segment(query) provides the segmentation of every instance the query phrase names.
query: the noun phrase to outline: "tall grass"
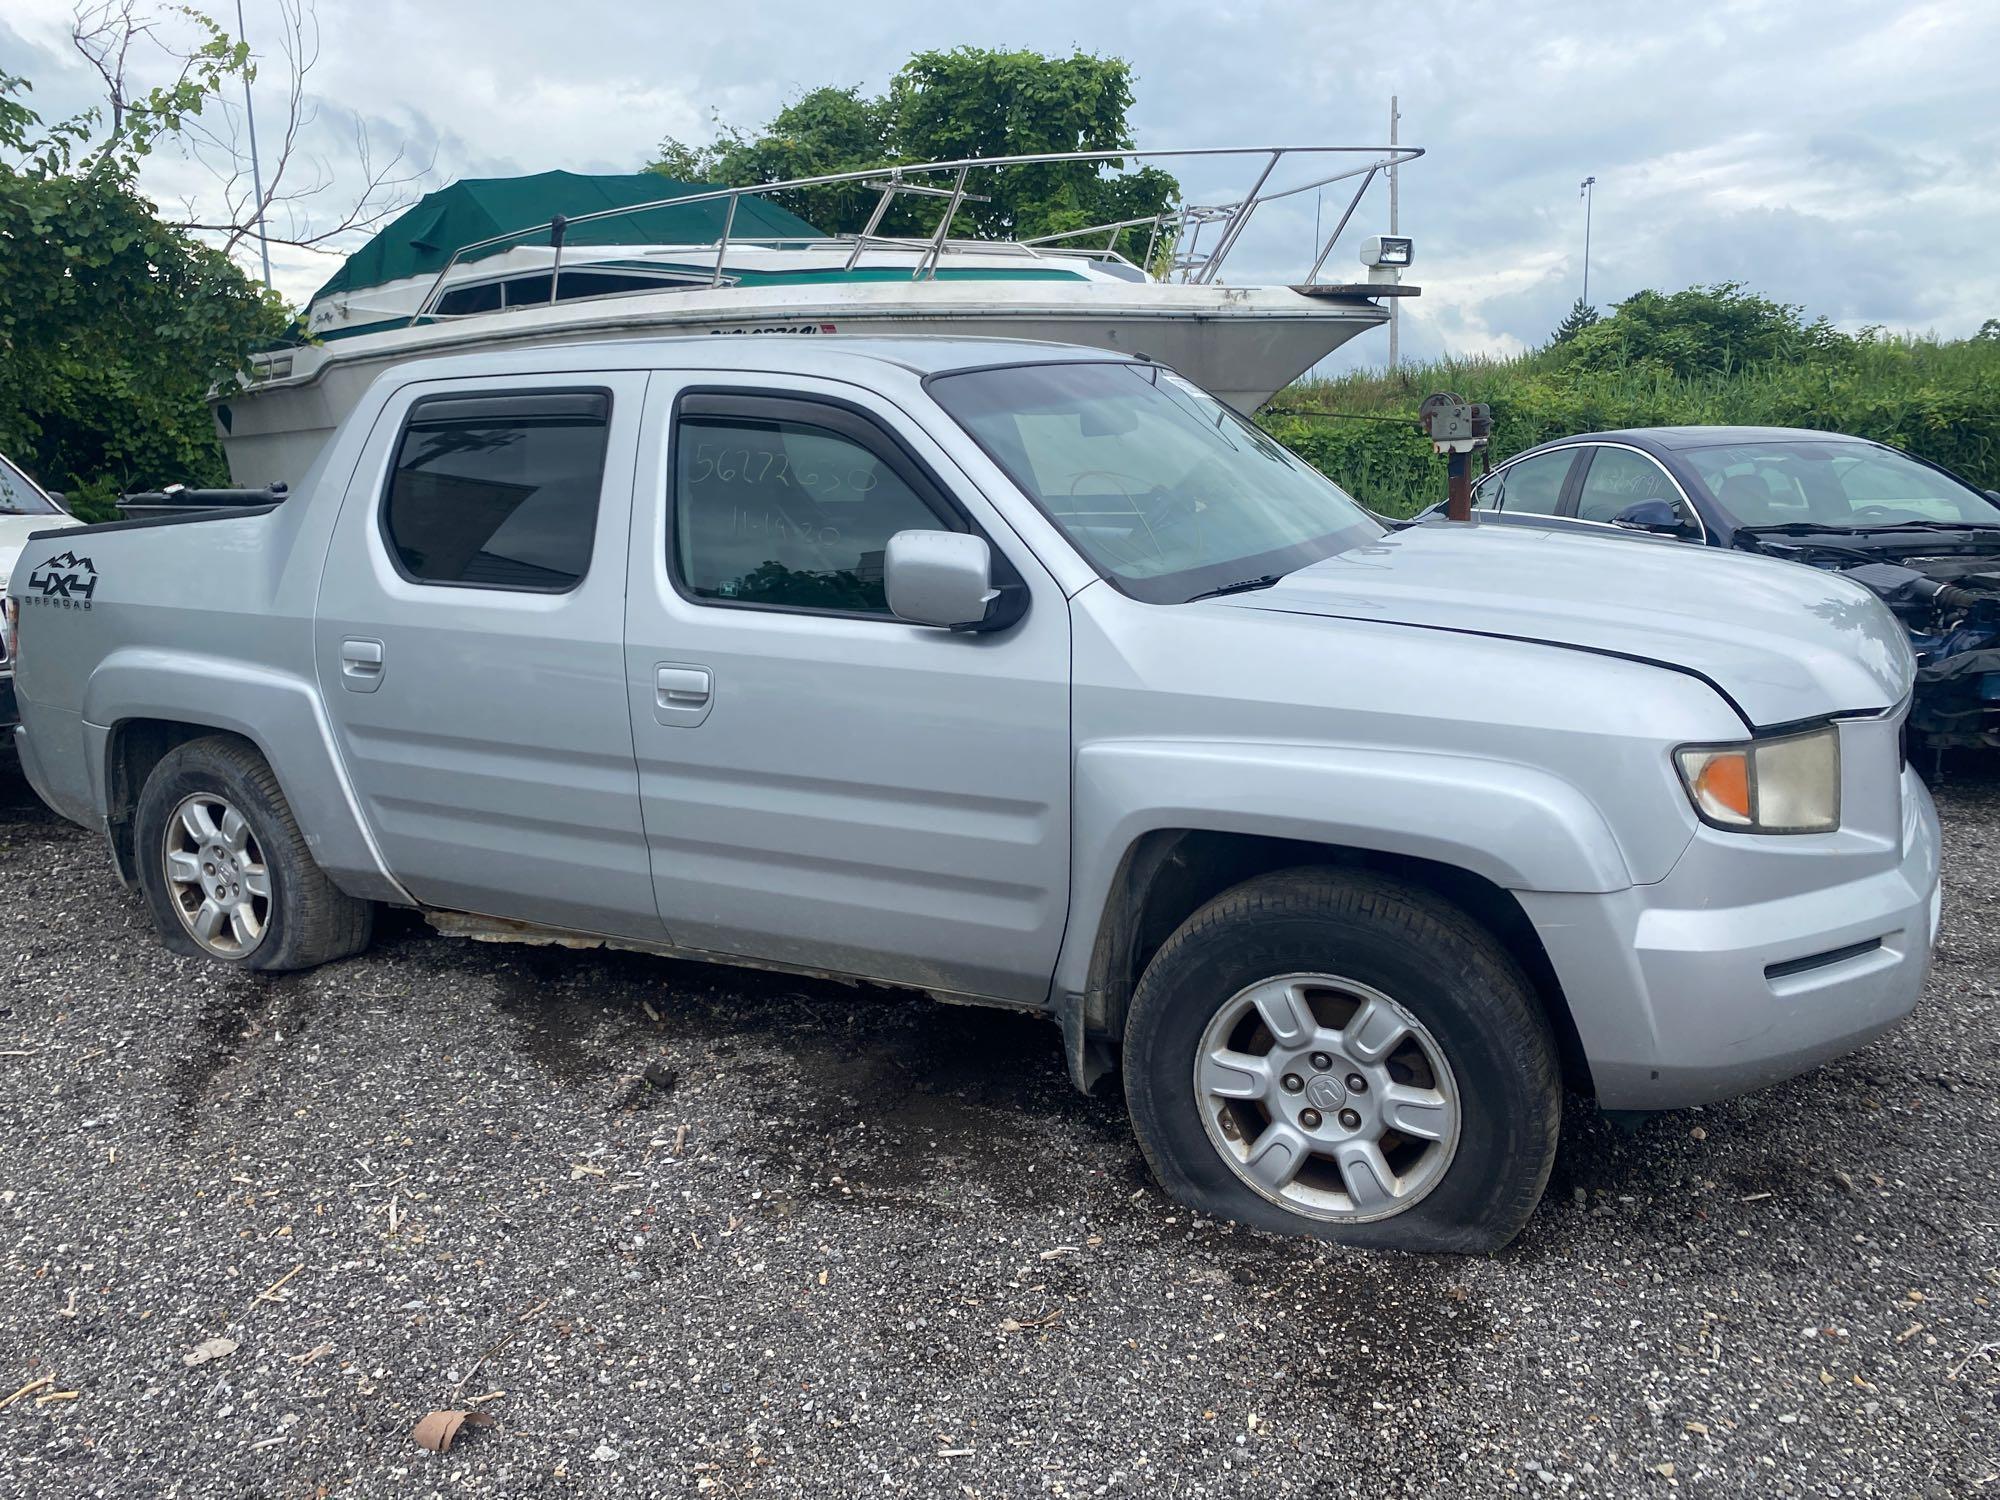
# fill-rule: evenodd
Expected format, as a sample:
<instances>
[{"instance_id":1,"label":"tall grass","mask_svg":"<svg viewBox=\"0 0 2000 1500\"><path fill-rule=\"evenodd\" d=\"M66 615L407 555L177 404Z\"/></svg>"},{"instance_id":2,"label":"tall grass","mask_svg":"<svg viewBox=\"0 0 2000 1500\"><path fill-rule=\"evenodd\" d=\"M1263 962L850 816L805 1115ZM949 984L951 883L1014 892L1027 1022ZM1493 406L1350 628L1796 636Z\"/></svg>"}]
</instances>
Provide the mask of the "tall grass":
<instances>
[{"instance_id":1,"label":"tall grass","mask_svg":"<svg viewBox=\"0 0 2000 1500\"><path fill-rule=\"evenodd\" d=\"M1735 424L1805 427L1878 439L1945 465L1983 487L2000 488L2000 339L1950 340L1863 337L1829 358L1682 377L1650 365L1609 371L1574 368L1553 349L1509 359L1454 360L1295 384L1277 397L1261 419L1268 430L1371 507L1385 514L1406 515L1444 498L1445 468L1413 425L1417 404L1430 392L1446 390L1493 407L1493 462L1547 439L1618 427Z\"/></svg>"}]
</instances>

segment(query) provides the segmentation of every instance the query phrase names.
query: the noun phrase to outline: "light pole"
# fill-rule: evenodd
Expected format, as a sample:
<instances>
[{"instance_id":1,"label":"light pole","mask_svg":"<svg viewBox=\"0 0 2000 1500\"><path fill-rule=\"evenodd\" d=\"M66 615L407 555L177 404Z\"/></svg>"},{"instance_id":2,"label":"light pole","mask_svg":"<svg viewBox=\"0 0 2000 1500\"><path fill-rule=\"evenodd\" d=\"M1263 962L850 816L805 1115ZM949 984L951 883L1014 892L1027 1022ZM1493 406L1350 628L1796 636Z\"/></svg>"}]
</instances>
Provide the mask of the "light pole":
<instances>
[{"instance_id":1,"label":"light pole","mask_svg":"<svg viewBox=\"0 0 2000 1500\"><path fill-rule=\"evenodd\" d=\"M1391 164L1388 169L1389 233L1393 236L1399 234L1398 209L1398 172L1394 163L1395 149L1398 143L1399 103L1397 96L1392 96L1389 117L1389 144L1391 148ZM1391 371L1399 366L1399 313L1400 299L1390 298L1388 363Z\"/></svg>"},{"instance_id":2,"label":"light pole","mask_svg":"<svg viewBox=\"0 0 2000 1500\"><path fill-rule=\"evenodd\" d=\"M1583 262L1583 277L1582 302L1584 306L1589 307L1588 290L1588 280L1591 230L1591 212L1596 178L1592 175L1585 178L1580 185L1580 195L1584 200L1586 208L1586 232Z\"/></svg>"},{"instance_id":3,"label":"light pole","mask_svg":"<svg viewBox=\"0 0 2000 1500\"><path fill-rule=\"evenodd\" d=\"M256 196L256 224L262 261L263 280L268 290L272 285L272 276L265 222L265 215L249 73L246 67L244 75L246 122L253 172L253 191ZM242 0L237 0L238 22L238 40L247 43L243 11Z\"/></svg>"}]
</instances>

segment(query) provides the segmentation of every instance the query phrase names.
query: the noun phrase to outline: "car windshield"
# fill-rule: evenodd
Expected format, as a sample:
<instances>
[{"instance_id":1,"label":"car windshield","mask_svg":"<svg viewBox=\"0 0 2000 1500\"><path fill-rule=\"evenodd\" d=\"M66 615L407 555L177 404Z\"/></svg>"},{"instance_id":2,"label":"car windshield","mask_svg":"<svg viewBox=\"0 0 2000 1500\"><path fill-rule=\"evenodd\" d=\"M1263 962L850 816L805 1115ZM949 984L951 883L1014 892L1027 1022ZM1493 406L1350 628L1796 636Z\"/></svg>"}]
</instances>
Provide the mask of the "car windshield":
<instances>
[{"instance_id":1,"label":"car windshield","mask_svg":"<svg viewBox=\"0 0 2000 1500\"><path fill-rule=\"evenodd\" d=\"M4 458L0 458L0 514L27 515L60 514L59 510L23 473Z\"/></svg>"},{"instance_id":2,"label":"car windshield","mask_svg":"<svg viewBox=\"0 0 2000 1500\"><path fill-rule=\"evenodd\" d=\"M1175 374L1151 364L1096 361L989 368L934 377L931 394L1105 577L1127 594L1150 603L1178 603L1230 585L1266 581L1383 535L1383 528L1343 491L1209 395Z\"/></svg>"},{"instance_id":3,"label":"car windshield","mask_svg":"<svg viewBox=\"0 0 2000 1500\"><path fill-rule=\"evenodd\" d=\"M1978 492L1943 473L1892 450L1857 441L1803 440L1732 444L1688 450L1686 455L1718 505L1736 525L1755 527L1796 524L1847 530L1919 522L2000 525L2000 509Z\"/></svg>"}]
</instances>

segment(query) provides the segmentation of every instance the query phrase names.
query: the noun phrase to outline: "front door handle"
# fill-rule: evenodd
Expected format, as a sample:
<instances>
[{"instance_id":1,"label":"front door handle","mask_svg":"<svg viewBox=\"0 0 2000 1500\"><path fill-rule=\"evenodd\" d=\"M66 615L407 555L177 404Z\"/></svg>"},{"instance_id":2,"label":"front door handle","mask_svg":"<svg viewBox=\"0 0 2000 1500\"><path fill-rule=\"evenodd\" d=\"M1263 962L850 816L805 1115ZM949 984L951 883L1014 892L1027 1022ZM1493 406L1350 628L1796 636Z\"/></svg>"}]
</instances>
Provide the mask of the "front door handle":
<instances>
[{"instance_id":1,"label":"front door handle","mask_svg":"<svg viewBox=\"0 0 2000 1500\"><path fill-rule=\"evenodd\" d=\"M686 726L700 723L707 715L712 705L713 691L711 671L705 667L679 663L660 663L655 668L655 719L663 725Z\"/></svg>"},{"instance_id":2,"label":"front door handle","mask_svg":"<svg viewBox=\"0 0 2000 1500\"><path fill-rule=\"evenodd\" d=\"M340 656L343 686L349 691L366 693L376 691L381 684L385 668L385 655L382 641L363 638L348 638L341 643Z\"/></svg>"}]
</instances>

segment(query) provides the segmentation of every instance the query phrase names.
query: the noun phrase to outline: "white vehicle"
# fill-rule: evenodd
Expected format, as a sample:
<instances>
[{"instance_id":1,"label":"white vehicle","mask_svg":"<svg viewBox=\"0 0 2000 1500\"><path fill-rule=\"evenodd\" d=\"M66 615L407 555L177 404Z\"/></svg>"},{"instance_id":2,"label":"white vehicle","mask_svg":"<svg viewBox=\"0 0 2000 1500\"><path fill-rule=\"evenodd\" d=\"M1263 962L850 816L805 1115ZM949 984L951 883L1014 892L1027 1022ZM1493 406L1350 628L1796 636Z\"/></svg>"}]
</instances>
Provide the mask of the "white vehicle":
<instances>
[{"instance_id":1,"label":"white vehicle","mask_svg":"<svg viewBox=\"0 0 2000 1500\"><path fill-rule=\"evenodd\" d=\"M66 514L44 490L5 457L0 454L0 605L4 606L8 578L32 533L80 524ZM12 645L8 612L0 606L0 731L9 728L18 721L13 679Z\"/></svg>"},{"instance_id":2,"label":"white vehicle","mask_svg":"<svg viewBox=\"0 0 2000 1500\"><path fill-rule=\"evenodd\" d=\"M1332 249L1374 177L1422 154L1408 147L1316 147L1034 155L910 165L717 190L648 174L586 176L564 172L459 182L423 198L354 254L310 301L305 324L315 342L256 355L244 385L217 391L214 413L235 484L297 484L334 429L383 370L414 357L603 338L749 334L1005 337L1079 343L1166 364L1246 414L1348 339L1387 320L1381 297L1416 294L1397 280L1411 256L1407 239L1368 240L1365 282L1321 280ZM1112 166L1157 157L1246 163L1257 176L1244 197L1030 239L962 238L953 233L1001 173L1065 165ZM1220 273L1258 207L1351 180L1354 195L1293 285L1225 285ZM833 185L878 198L860 234L830 235L782 207L800 191Z\"/></svg>"}]
</instances>

